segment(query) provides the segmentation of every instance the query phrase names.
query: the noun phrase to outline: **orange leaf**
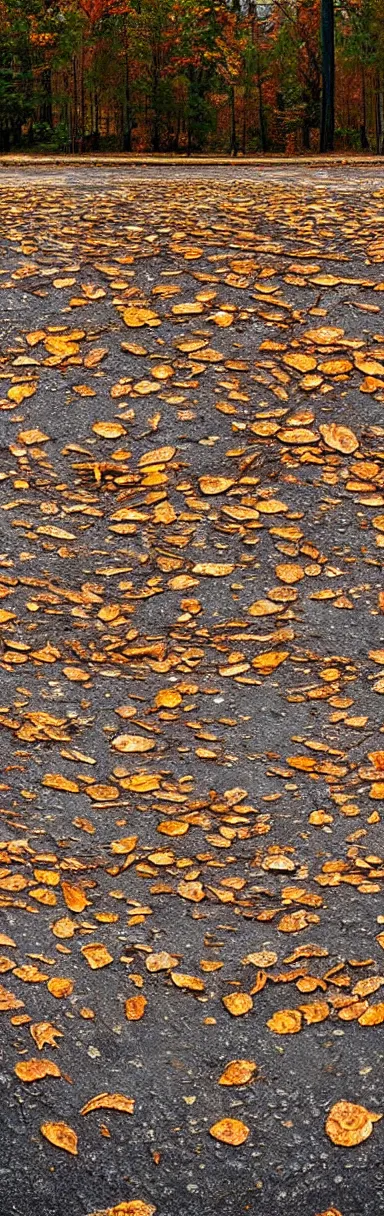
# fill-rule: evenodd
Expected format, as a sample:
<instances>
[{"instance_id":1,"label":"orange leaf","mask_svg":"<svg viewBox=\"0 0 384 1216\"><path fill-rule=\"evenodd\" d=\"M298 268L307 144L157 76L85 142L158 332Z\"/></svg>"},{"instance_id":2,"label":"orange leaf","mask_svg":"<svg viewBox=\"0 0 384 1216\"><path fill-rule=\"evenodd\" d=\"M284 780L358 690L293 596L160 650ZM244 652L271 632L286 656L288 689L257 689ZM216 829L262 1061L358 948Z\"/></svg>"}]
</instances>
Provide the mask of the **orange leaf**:
<instances>
[{"instance_id":1,"label":"orange leaf","mask_svg":"<svg viewBox=\"0 0 384 1216\"><path fill-rule=\"evenodd\" d=\"M331 1108L325 1124L326 1133L334 1145L346 1147L355 1146L363 1142L371 1135L374 1122L379 1121L383 1116L374 1112L369 1112L365 1107L342 1100Z\"/></svg>"},{"instance_id":2,"label":"orange leaf","mask_svg":"<svg viewBox=\"0 0 384 1216\"><path fill-rule=\"evenodd\" d=\"M219 1084L227 1086L235 1086L244 1084L253 1078L257 1066L254 1061L246 1060L234 1060L229 1062L219 1079Z\"/></svg>"},{"instance_id":3,"label":"orange leaf","mask_svg":"<svg viewBox=\"0 0 384 1216\"><path fill-rule=\"evenodd\" d=\"M238 1146L245 1142L249 1135L249 1128L240 1120L229 1118L224 1118L213 1125L209 1130L212 1137L219 1141L232 1146Z\"/></svg>"},{"instance_id":4,"label":"orange leaf","mask_svg":"<svg viewBox=\"0 0 384 1216\"><path fill-rule=\"evenodd\" d=\"M49 1022L41 1022L39 1023L31 1024L29 1028L30 1032L35 1043L40 1051L46 1043L53 1047L57 1047L55 1040L58 1037L63 1037L63 1032L56 1028Z\"/></svg>"},{"instance_id":5,"label":"orange leaf","mask_svg":"<svg viewBox=\"0 0 384 1216\"><path fill-rule=\"evenodd\" d=\"M75 1131L64 1122L47 1122L40 1125L40 1130L43 1136L53 1145L68 1152L73 1155L78 1155L78 1137Z\"/></svg>"},{"instance_id":6,"label":"orange leaf","mask_svg":"<svg viewBox=\"0 0 384 1216\"><path fill-rule=\"evenodd\" d=\"M300 1031L302 1022L302 1015L297 1009L287 1009L275 1012L267 1022L269 1029L278 1034L293 1034Z\"/></svg>"},{"instance_id":7,"label":"orange leaf","mask_svg":"<svg viewBox=\"0 0 384 1216\"><path fill-rule=\"evenodd\" d=\"M111 1109L126 1113L133 1114L135 1105L134 1100L118 1093L100 1093L84 1105L80 1112L83 1116L95 1110L102 1109Z\"/></svg>"},{"instance_id":8,"label":"orange leaf","mask_svg":"<svg viewBox=\"0 0 384 1216\"><path fill-rule=\"evenodd\" d=\"M144 1015L147 1004L147 998L143 995L136 995L138 996L133 996L127 999L125 1003L125 1015L128 1020L134 1020L132 1021L140 1020Z\"/></svg>"},{"instance_id":9,"label":"orange leaf","mask_svg":"<svg viewBox=\"0 0 384 1216\"><path fill-rule=\"evenodd\" d=\"M32 1059L19 1061L16 1065L14 1070L19 1079L25 1082L32 1082L43 1078L47 1076L60 1077L61 1072L57 1065L48 1059Z\"/></svg>"},{"instance_id":10,"label":"orange leaf","mask_svg":"<svg viewBox=\"0 0 384 1216\"><path fill-rule=\"evenodd\" d=\"M91 969L100 969L109 964L114 960L105 946L99 943L93 943L82 947L81 951L89 965Z\"/></svg>"},{"instance_id":11,"label":"orange leaf","mask_svg":"<svg viewBox=\"0 0 384 1216\"><path fill-rule=\"evenodd\" d=\"M88 905L88 901L83 892L79 887L64 880L61 885L64 900L68 909L74 912L82 912Z\"/></svg>"},{"instance_id":12,"label":"orange leaf","mask_svg":"<svg viewBox=\"0 0 384 1216\"><path fill-rule=\"evenodd\" d=\"M205 990L205 984L200 978L190 975L173 971L171 973L171 978L175 986L180 988L187 989L192 991L201 992Z\"/></svg>"},{"instance_id":13,"label":"orange leaf","mask_svg":"<svg viewBox=\"0 0 384 1216\"><path fill-rule=\"evenodd\" d=\"M248 993L240 992L230 993L222 998L222 1002L226 1009L234 1016L240 1016L247 1013L253 1006L253 1002L252 998Z\"/></svg>"}]
</instances>

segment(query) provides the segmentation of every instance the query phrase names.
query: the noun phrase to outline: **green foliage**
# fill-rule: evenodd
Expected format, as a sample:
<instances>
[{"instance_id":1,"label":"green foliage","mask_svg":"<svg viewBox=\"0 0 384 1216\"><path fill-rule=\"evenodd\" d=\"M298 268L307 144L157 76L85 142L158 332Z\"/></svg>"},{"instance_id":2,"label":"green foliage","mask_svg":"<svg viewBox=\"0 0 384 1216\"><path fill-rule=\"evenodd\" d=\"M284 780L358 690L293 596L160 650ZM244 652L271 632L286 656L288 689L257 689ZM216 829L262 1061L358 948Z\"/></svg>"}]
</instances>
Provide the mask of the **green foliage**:
<instances>
[{"instance_id":1,"label":"green foliage","mask_svg":"<svg viewBox=\"0 0 384 1216\"><path fill-rule=\"evenodd\" d=\"M98 147L202 151L207 147L284 150L290 137L297 141L297 148L309 146L310 130L319 126L321 87L320 0L183 0L0 0L0 151L33 140L35 146L61 150L91 150L94 137ZM337 70L338 140L351 147L360 141L362 127L372 140L384 72L384 0L346 0L346 5L335 5Z\"/></svg>"}]
</instances>

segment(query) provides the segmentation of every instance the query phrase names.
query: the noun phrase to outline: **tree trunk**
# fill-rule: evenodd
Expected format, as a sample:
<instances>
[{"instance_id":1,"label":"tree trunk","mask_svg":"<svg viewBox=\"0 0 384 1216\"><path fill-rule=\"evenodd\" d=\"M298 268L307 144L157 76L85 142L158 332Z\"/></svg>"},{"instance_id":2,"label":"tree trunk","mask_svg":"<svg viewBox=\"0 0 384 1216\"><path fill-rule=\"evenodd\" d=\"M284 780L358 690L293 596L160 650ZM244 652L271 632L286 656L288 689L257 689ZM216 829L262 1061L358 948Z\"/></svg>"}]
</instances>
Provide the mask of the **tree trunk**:
<instances>
[{"instance_id":1,"label":"tree trunk","mask_svg":"<svg viewBox=\"0 0 384 1216\"><path fill-rule=\"evenodd\" d=\"M334 24L334 0L321 0L321 36L322 58L322 96L320 142L320 152L334 151L334 110L335 76Z\"/></svg>"},{"instance_id":2,"label":"tree trunk","mask_svg":"<svg viewBox=\"0 0 384 1216\"><path fill-rule=\"evenodd\" d=\"M71 149L72 153L75 153L77 149L77 131L78 127L77 114L78 97L77 82L77 73L76 56L73 56L73 99L72 110L71 133Z\"/></svg>"},{"instance_id":3,"label":"tree trunk","mask_svg":"<svg viewBox=\"0 0 384 1216\"><path fill-rule=\"evenodd\" d=\"M125 29L124 46L125 87L125 107L124 120L123 143L123 151L130 153L132 150L132 115L131 98L130 75L130 65L129 60L127 32Z\"/></svg>"},{"instance_id":4,"label":"tree trunk","mask_svg":"<svg viewBox=\"0 0 384 1216\"><path fill-rule=\"evenodd\" d=\"M53 126L52 101L52 91L51 68L45 68L42 73L41 80L43 94L43 98L40 110L40 117L41 121L47 124L51 129Z\"/></svg>"},{"instance_id":5,"label":"tree trunk","mask_svg":"<svg viewBox=\"0 0 384 1216\"><path fill-rule=\"evenodd\" d=\"M85 90L84 69L85 63L84 42L82 38L80 65L80 129L79 150L82 154L84 150L85 136Z\"/></svg>"},{"instance_id":6,"label":"tree trunk","mask_svg":"<svg viewBox=\"0 0 384 1216\"><path fill-rule=\"evenodd\" d=\"M235 90L234 85L231 85L230 90L230 155L236 157L238 149L236 123L235 100Z\"/></svg>"},{"instance_id":7,"label":"tree trunk","mask_svg":"<svg viewBox=\"0 0 384 1216\"><path fill-rule=\"evenodd\" d=\"M375 108L376 128L376 151L379 155L383 154L384 126L384 99L383 88L380 75L378 72L376 86L376 104Z\"/></svg>"},{"instance_id":8,"label":"tree trunk","mask_svg":"<svg viewBox=\"0 0 384 1216\"><path fill-rule=\"evenodd\" d=\"M243 103L242 126L242 135L241 146L243 155L247 154L246 153L247 135L247 111L249 104L249 89L245 86Z\"/></svg>"},{"instance_id":9,"label":"tree trunk","mask_svg":"<svg viewBox=\"0 0 384 1216\"><path fill-rule=\"evenodd\" d=\"M97 91L94 95L93 128L92 147L95 152L99 151L100 145L99 113L99 97Z\"/></svg>"},{"instance_id":10,"label":"tree trunk","mask_svg":"<svg viewBox=\"0 0 384 1216\"><path fill-rule=\"evenodd\" d=\"M367 135L367 123L366 90L365 69L362 63L361 72L362 100L362 122L360 128L360 142L362 150L369 150L369 141Z\"/></svg>"}]
</instances>

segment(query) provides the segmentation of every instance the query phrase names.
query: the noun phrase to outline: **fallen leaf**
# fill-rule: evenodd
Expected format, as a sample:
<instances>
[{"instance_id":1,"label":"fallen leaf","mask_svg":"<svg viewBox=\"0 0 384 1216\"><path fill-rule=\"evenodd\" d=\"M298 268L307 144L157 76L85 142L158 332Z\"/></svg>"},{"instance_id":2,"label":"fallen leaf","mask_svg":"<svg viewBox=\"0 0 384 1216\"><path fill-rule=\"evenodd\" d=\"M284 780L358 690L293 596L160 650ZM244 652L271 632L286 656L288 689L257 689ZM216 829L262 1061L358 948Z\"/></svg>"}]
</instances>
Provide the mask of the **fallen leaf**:
<instances>
[{"instance_id":1,"label":"fallen leaf","mask_svg":"<svg viewBox=\"0 0 384 1216\"><path fill-rule=\"evenodd\" d=\"M136 995L138 996L133 996L127 999L125 1003L125 1015L128 1021L133 1021L141 1020L144 1015L147 1004L147 998L143 995Z\"/></svg>"},{"instance_id":2,"label":"fallen leaf","mask_svg":"<svg viewBox=\"0 0 384 1216\"><path fill-rule=\"evenodd\" d=\"M100 1093L86 1103L79 1113L83 1116L93 1111L100 1109L107 1109L116 1110L124 1113L133 1114L135 1105L134 1100L118 1093Z\"/></svg>"},{"instance_id":3,"label":"fallen leaf","mask_svg":"<svg viewBox=\"0 0 384 1216\"><path fill-rule=\"evenodd\" d=\"M93 970L100 969L113 962L113 958L106 947L104 945L97 943L92 943L81 948L81 951L90 967Z\"/></svg>"},{"instance_id":4,"label":"fallen leaf","mask_svg":"<svg viewBox=\"0 0 384 1216\"><path fill-rule=\"evenodd\" d=\"M231 1118L224 1118L211 1126L209 1130L212 1137L220 1142L234 1146L238 1146L245 1142L249 1135L250 1130L242 1121Z\"/></svg>"},{"instance_id":5,"label":"fallen leaf","mask_svg":"<svg viewBox=\"0 0 384 1216\"><path fill-rule=\"evenodd\" d=\"M16 1065L14 1070L18 1078L24 1082L31 1082L42 1079L47 1076L57 1077L61 1077L61 1071L55 1063L46 1059L31 1059L19 1061Z\"/></svg>"},{"instance_id":6,"label":"fallen leaf","mask_svg":"<svg viewBox=\"0 0 384 1216\"><path fill-rule=\"evenodd\" d=\"M254 1061L246 1060L234 1060L229 1062L219 1079L219 1084L227 1086L235 1086L245 1084L253 1078L257 1066Z\"/></svg>"},{"instance_id":7,"label":"fallen leaf","mask_svg":"<svg viewBox=\"0 0 384 1216\"><path fill-rule=\"evenodd\" d=\"M75 1131L64 1122L46 1122L40 1125L40 1130L43 1136L53 1145L68 1152L73 1155L78 1155L78 1137Z\"/></svg>"},{"instance_id":8,"label":"fallen leaf","mask_svg":"<svg viewBox=\"0 0 384 1216\"><path fill-rule=\"evenodd\" d=\"M343 1100L336 1103L331 1109L326 1119L325 1128L327 1135L334 1145L346 1147L355 1146L363 1142L371 1135L374 1123L380 1120L382 1116L374 1112L369 1112L364 1106L358 1105Z\"/></svg>"},{"instance_id":9,"label":"fallen leaf","mask_svg":"<svg viewBox=\"0 0 384 1216\"><path fill-rule=\"evenodd\" d=\"M240 992L228 994L222 998L222 1002L226 1009L235 1017L245 1014L253 1007L253 999L248 993Z\"/></svg>"}]
</instances>

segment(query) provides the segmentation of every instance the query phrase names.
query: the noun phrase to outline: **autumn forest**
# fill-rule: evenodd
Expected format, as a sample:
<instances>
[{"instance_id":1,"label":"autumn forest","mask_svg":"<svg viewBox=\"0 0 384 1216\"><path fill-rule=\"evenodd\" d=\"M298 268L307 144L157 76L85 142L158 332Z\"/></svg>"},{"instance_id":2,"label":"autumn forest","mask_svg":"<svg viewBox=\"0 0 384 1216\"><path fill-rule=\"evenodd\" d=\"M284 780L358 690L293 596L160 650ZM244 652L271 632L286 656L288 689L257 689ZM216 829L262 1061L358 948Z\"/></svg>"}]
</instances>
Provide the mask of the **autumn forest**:
<instances>
[{"instance_id":1,"label":"autumn forest","mask_svg":"<svg viewBox=\"0 0 384 1216\"><path fill-rule=\"evenodd\" d=\"M258 4L257 0L0 0L0 151L99 152L229 153L235 155L271 152L286 154L338 150L382 152L384 140L384 0L276 0Z\"/></svg>"}]
</instances>

